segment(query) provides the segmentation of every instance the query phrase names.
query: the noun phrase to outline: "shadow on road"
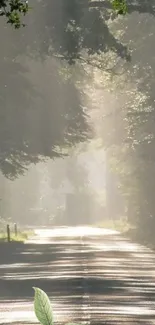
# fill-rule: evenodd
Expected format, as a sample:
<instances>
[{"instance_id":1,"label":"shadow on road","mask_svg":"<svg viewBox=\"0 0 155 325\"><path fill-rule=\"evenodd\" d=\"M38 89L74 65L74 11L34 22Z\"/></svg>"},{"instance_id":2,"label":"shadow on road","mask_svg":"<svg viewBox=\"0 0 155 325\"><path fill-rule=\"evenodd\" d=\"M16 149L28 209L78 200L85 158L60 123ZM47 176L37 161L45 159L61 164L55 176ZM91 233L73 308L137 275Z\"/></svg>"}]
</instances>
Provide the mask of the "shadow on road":
<instances>
[{"instance_id":1,"label":"shadow on road","mask_svg":"<svg viewBox=\"0 0 155 325\"><path fill-rule=\"evenodd\" d=\"M46 291L51 298L57 321L61 323L71 321L79 322L84 321L94 324L117 323L137 323L144 324L151 322L155 315L154 309L155 307L155 258L153 254L150 250L139 245L135 245L118 235L108 236L103 237L91 236L82 238L56 238L48 244L28 244L4 245L0 246L0 300L1 307L8 302L24 303L32 301L33 297L33 286L37 286Z\"/></svg>"}]
</instances>

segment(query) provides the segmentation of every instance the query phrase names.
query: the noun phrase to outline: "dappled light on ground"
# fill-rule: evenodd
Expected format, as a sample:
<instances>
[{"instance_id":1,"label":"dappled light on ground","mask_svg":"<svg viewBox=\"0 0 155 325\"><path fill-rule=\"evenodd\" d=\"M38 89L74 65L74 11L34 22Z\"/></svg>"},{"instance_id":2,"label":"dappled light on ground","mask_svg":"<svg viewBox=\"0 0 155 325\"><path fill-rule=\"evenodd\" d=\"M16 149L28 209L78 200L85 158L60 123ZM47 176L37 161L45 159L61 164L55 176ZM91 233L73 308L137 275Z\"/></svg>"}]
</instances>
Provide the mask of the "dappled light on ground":
<instances>
[{"instance_id":1,"label":"dappled light on ground","mask_svg":"<svg viewBox=\"0 0 155 325\"><path fill-rule=\"evenodd\" d=\"M19 322L29 322L33 323L37 321L33 312L33 286L37 286L46 291L49 295L51 299L54 311L54 316L57 323L72 322L85 322L89 324L112 324L144 324L153 324L155 315L155 255L151 250L142 246L135 244L124 238L117 232L89 227L77 228L65 228L49 230L36 230L36 237L24 245L0 247L1 258L0 273L0 323ZM42 244L43 237L46 243ZM45 233L48 234L46 238Z\"/></svg>"}]
</instances>

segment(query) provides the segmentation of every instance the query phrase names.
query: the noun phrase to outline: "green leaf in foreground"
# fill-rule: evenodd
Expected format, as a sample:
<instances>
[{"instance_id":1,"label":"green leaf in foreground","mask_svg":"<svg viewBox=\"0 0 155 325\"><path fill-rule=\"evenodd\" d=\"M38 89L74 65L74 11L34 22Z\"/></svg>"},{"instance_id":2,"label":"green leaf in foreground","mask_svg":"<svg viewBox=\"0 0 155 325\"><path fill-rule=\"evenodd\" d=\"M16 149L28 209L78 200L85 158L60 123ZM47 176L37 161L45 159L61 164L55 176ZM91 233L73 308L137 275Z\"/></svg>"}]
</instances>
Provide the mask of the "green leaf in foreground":
<instances>
[{"instance_id":1,"label":"green leaf in foreground","mask_svg":"<svg viewBox=\"0 0 155 325\"><path fill-rule=\"evenodd\" d=\"M53 314L52 309L49 298L48 297L46 293L42 290L38 288L34 287L33 289L35 290L34 304L34 308L35 314L37 318L40 322L43 325L52 325L53 323Z\"/></svg>"}]
</instances>

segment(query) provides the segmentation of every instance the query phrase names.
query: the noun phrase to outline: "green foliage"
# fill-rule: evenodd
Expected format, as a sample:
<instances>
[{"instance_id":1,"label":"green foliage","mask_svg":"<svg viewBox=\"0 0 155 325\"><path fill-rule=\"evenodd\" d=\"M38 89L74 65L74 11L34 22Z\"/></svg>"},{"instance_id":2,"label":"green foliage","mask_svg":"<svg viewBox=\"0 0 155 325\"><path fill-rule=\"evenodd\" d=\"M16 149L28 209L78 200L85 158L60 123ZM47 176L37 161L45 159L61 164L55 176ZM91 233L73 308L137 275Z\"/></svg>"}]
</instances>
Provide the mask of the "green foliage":
<instances>
[{"instance_id":1,"label":"green foliage","mask_svg":"<svg viewBox=\"0 0 155 325\"><path fill-rule=\"evenodd\" d=\"M7 23L13 25L15 28L16 30L25 25L22 22L21 16L25 16L29 10L28 1L24 0L0 0L0 16L3 16L7 18Z\"/></svg>"},{"instance_id":2,"label":"green foliage","mask_svg":"<svg viewBox=\"0 0 155 325\"><path fill-rule=\"evenodd\" d=\"M22 17L20 16L24 15L24 16L28 13L29 9L28 2L27 0L0 0L0 16L3 16L7 18L7 23L12 25L16 28L14 29L18 29L21 27L26 25L22 23ZM127 7L126 0L112 0L112 7L113 9L117 14L124 15L127 13Z\"/></svg>"},{"instance_id":3,"label":"green foliage","mask_svg":"<svg viewBox=\"0 0 155 325\"><path fill-rule=\"evenodd\" d=\"M35 291L34 304L34 308L36 316L39 321L42 325L53 325L53 314L52 309L49 298L48 297L46 293L42 290L39 288L35 287L33 288ZM66 325L76 325L78 324L73 323L69 323Z\"/></svg>"},{"instance_id":4,"label":"green foliage","mask_svg":"<svg viewBox=\"0 0 155 325\"><path fill-rule=\"evenodd\" d=\"M11 234L10 238L11 242L25 242L28 238L28 237L33 235L33 232L19 231L17 235L14 234L14 231L12 226L11 230ZM7 242L6 226L6 224L4 229L4 227L2 228L1 226L0 238L0 242Z\"/></svg>"},{"instance_id":5,"label":"green foliage","mask_svg":"<svg viewBox=\"0 0 155 325\"><path fill-rule=\"evenodd\" d=\"M39 320L42 325L52 325L53 323L53 314L51 305L48 297L46 293L42 290L38 288L34 287L35 293L34 304L34 308L37 319Z\"/></svg>"},{"instance_id":6,"label":"green foliage","mask_svg":"<svg viewBox=\"0 0 155 325\"><path fill-rule=\"evenodd\" d=\"M126 0L112 0L112 6L114 10L114 12L115 10L117 14L121 15L125 15L127 12L127 5Z\"/></svg>"},{"instance_id":7,"label":"green foliage","mask_svg":"<svg viewBox=\"0 0 155 325\"><path fill-rule=\"evenodd\" d=\"M129 223L129 222L126 216L123 217L123 216L118 219L112 219L104 220L101 222L97 224L94 225L102 228L112 229L118 231L122 233L126 232L133 228Z\"/></svg>"}]
</instances>

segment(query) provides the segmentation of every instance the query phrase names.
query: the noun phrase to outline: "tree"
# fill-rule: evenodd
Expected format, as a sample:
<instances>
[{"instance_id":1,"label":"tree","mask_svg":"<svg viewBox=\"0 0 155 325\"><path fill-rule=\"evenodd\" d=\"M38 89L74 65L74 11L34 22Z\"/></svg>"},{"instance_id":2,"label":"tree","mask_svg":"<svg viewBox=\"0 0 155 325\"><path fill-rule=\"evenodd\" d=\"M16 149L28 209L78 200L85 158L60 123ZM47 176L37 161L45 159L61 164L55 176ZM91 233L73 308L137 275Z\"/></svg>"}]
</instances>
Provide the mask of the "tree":
<instances>
[{"instance_id":1,"label":"tree","mask_svg":"<svg viewBox=\"0 0 155 325\"><path fill-rule=\"evenodd\" d=\"M28 2L27 0L0 0L0 16L5 16L7 20L7 23L12 25L17 29L21 27L22 26L26 26L22 23L21 18L22 20L21 16L25 16L28 12L29 9Z\"/></svg>"},{"instance_id":2,"label":"tree","mask_svg":"<svg viewBox=\"0 0 155 325\"><path fill-rule=\"evenodd\" d=\"M57 152L56 147L71 146L88 138L91 137L91 128L88 124L88 116L84 109L83 96L76 87L74 75L70 72L66 80L63 74L63 70L67 66L54 58L42 61L38 57L38 60L25 56L26 50L24 41L22 37L21 30L17 32L9 28L1 28L2 38L0 56L0 70L1 68L0 89L0 169L5 176L13 179L26 170L31 163L35 163L48 158L53 158L62 156L61 152ZM20 47L19 43L20 38Z\"/></svg>"},{"instance_id":3,"label":"tree","mask_svg":"<svg viewBox=\"0 0 155 325\"><path fill-rule=\"evenodd\" d=\"M118 43L130 43L132 54L131 59L131 63L126 63L119 59L114 73L100 68L95 71L93 78L93 87L90 86L89 92L94 104L94 108L98 110L98 125L102 121L100 128L104 147L109 153L109 158L112 171L117 176L118 184L118 189L122 194L125 204L125 210L128 216L130 222L137 226L140 231L154 233L155 225L155 214L154 197L155 187L154 182L155 168L154 164L155 156L155 120L154 99L155 73L154 66L155 60L152 54L154 50L154 19L155 13L154 6L154 2L151 0L148 7L144 1L137 1L134 5L133 1L128 1L128 12L132 13L135 9L140 15L132 15L118 21L114 21L111 25L111 32L115 39L119 32ZM139 30L135 32L137 17L139 22ZM108 52L108 63L113 60ZM145 29L144 26L144 16L145 18ZM103 8L103 3L99 6Z\"/></svg>"},{"instance_id":4,"label":"tree","mask_svg":"<svg viewBox=\"0 0 155 325\"><path fill-rule=\"evenodd\" d=\"M27 14L30 8L27 0L0 0L0 16L5 16L7 19L7 23L12 25L17 29L23 26L25 26L22 21L22 16ZM108 1L111 2L112 7L117 13L118 14L124 14L128 11L127 10L126 0L114 0L110 1L110 0Z\"/></svg>"},{"instance_id":5,"label":"tree","mask_svg":"<svg viewBox=\"0 0 155 325\"><path fill-rule=\"evenodd\" d=\"M34 86L29 79L25 77L25 71L23 67L20 63L14 62L3 64L4 60L0 61L1 71L1 78L3 73L5 74L1 80L1 96L0 100L1 104L0 115L1 115L0 124L0 146L1 150L0 161L0 168L4 175L10 178L13 178L24 172L27 167L32 163L36 163L44 159L58 157L62 157L61 151L57 152L56 147L71 146L79 142L83 141L90 136L91 130L87 123L87 116L84 112L79 94L71 80L64 83L53 66L52 72L52 79L48 79L45 72L41 73L45 81L38 80ZM33 74L34 62L30 72Z\"/></svg>"},{"instance_id":6,"label":"tree","mask_svg":"<svg viewBox=\"0 0 155 325\"><path fill-rule=\"evenodd\" d=\"M91 128L88 122L88 114L85 112L82 101L82 91L77 89L76 80L78 73L81 72L81 62L85 63L84 57L80 55L82 48L78 45L81 41L81 36L87 25L90 35L91 31L90 21L93 17L98 25L98 21L99 13L94 9L92 14L88 12L88 16L85 26L80 18L82 14L82 7L86 5L86 11L89 4L87 0L79 3L75 0L73 2L57 0L57 1L38 2L36 7L33 10L32 17L33 27L28 24L26 28L15 34L7 28L0 32L5 34L1 44L1 60L0 64L4 75L1 79L1 89L0 94L1 106L0 113L2 117L0 121L1 125L0 131L1 135L0 145L1 149L0 164L1 171L8 177L13 178L24 172L25 168L32 163L37 163L40 159L53 158L59 156L54 147L69 145L73 145L78 142L84 141L91 136ZM50 69L53 81L48 80L47 84L51 86L51 91L47 85L38 85L39 77L35 86L28 76L38 61L38 66L45 63L49 54L52 59L52 65L50 65ZM19 18L18 14L22 12L21 1L1 2L2 15L7 16L11 13ZM83 46L89 53L89 47L95 52L99 50L99 38L96 45L94 42L100 25L101 27L103 19L99 19L99 26L95 26L93 41L86 43L86 34ZM79 32L75 33L74 28L67 30L67 26L75 19L75 29ZM28 60L33 64L25 65L25 56L29 56ZM102 50L105 51L108 43L108 36L105 44ZM79 57L79 66L75 64L72 72L72 64L77 62ZM20 27L17 20L17 24L12 22L16 29ZM109 47L113 48L113 42L117 46L115 39ZM33 32L34 28L37 32L34 36ZM6 40L12 38L6 45ZM67 79L65 74L64 70L67 71ZM48 104L51 100L52 107ZM107 27L104 27L106 32L108 31ZM62 13L62 19L59 19ZM27 3L23 2L27 7ZM47 24L46 28L43 27Z\"/></svg>"}]
</instances>

